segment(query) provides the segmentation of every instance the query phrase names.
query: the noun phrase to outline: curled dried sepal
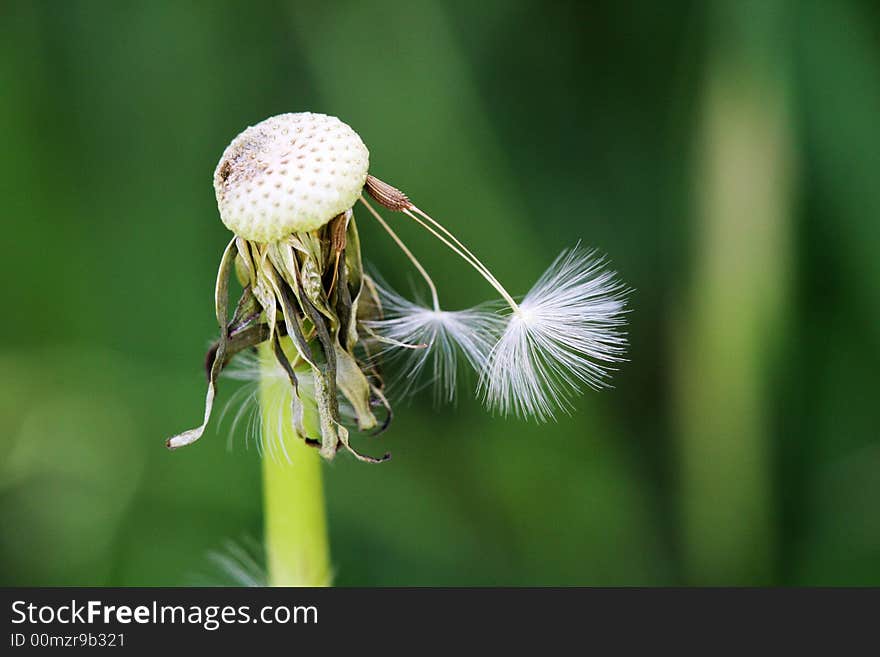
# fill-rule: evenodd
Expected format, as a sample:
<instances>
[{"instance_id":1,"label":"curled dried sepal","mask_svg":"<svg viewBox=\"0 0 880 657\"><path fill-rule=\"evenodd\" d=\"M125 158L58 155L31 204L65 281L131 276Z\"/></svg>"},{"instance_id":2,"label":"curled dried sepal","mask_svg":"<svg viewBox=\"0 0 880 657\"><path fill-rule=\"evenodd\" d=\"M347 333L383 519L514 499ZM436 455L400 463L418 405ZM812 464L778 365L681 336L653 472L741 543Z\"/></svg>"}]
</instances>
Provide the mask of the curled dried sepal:
<instances>
[{"instance_id":1,"label":"curled dried sepal","mask_svg":"<svg viewBox=\"0 0 880 657\"><path fill-rule=\"evenodd\" d=\"M208 380L205 420L201 426L178 435L168 441L169 447L176 448L193 442L201 436L210 418L219 374L235 354L269 340L274 354L292 389L293 428L307 443L318 446L325 459L332 459L341 448L347 450L360 460L372 462L387 460L388 454L378 459L358 453L350 443L348 430L341 421L339 404L341 399L347 403L346 413L352 413L359 431L383 430L392 416L375 364L360 361L353 350L361 344L358 333L360 295L364 284L357 234L350 210L316 231L295 235L284 241L262 244L236 238L227 246L218 274L217 309L220 337L207 355ZM244 289L232 318L227 324L228 281L233 265ZM319 434L307 435L302 418L307 405L318 415ZM310 372L308 391L303 391L296 372L303 368ZM385 419L381 427L373 411L374 406L386 408ZM281 338L286 335L290 338L292 356L288 357L281 345Z\"/></svg>"},{"instance_id":2,"label":"curled dried sepal","mask_svg":"<svg viewBox=\"0 0 880 657\"><path fill-rule=\"evenodd\" d=\"M309 436L305 427L304 416L304 405L302 401L299 383L294 369L285 353L277 332L272 344L272 349L277 361L281 366L287 376L293 390L291 397L291 416L296 434L308 444L312 446L320 446L320 440Z\"/></svg>"},{"instance_id":3,"label":"curled dried sepal","mask_svg":"<svg viewBox=\"0 0 880 657\"><path fill-rule=\"evenodd\" d=\"M228 336L227 324L228 304L228 289L229 279L234 262L235 248L235 238L227 246L222 256L215 287L215 309L217 321L220 329L220 337L209 372L208 390L207 390L203 423L199 426L176 435L166 440L166 446L170 449L174 449L196 442L202 435L210 418L216 392L216 382L223 367L226 352Z\"/></svg>"},{"instance_id":4,"label":"curled dried sepal","mask_svg":"<svg viewBox=\"0 0 880 657\"><path fill-rule=\"evenodd\" d=\"M273 245L269 261L273 267L268 276L282 311L284 321L302 360L311 367L314 381L314 400L318 411L321 434L321 455L330 460L342 446L362 460L381 461L359 454L350 445L347 430L340 421L338 394L342 393L353 407L360 430L369 430L376 427L377 421L371 410L371 388L353 355L339 343L349 332L341 316L353 318L350 290L350 278L345 267L344 249L336 256L325 259L319 246L323 242L312 239L314 235L291 240L290 245ZM328 295L324 287L324 280L329 280L332 292ZM327 228L332 232L340 230L332 225ZM325 270L332 262L333 272ZM338 236L334 243L340 244Z\"/></svg>"}]
</instances>

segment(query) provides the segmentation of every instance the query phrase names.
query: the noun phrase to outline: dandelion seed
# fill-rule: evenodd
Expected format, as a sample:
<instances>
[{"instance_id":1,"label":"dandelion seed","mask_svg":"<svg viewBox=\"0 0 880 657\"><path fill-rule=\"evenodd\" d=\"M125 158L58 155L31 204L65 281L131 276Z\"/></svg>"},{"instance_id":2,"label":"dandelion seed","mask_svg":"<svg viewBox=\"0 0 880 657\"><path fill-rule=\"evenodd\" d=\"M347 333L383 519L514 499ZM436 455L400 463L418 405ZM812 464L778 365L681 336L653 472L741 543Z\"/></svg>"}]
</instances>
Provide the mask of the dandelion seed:
<instances>
[{"instance_id":1,"label":"dandelion seed","mask_svg":"<svg viewBox=\"0 0 880 657\"><path fill-rule=\"evenodd\" d=\"M601 258L576 246L560 255L511 314L504 334L492 350L480 380L480 390L489 406L498 409L501 413L534 418L543 421L554 418L556 409L566 412L571 409L570 399L584 385L597 389L607 385L609 365L623 360L627 341L622 331L627 291Z\"/></svg>"},{"instance_id":2,"label":"dandelion seed","mask_svg":"<svg viewBox=\"0 0 880 657\"><path fill-rule=\"evenodd\" d=\"M462 362L479 373L478 393L492 410L545 420L571 408L571 398L583 386L601 387L614 363L622 360L626 342L622 330L626 291L598 257L577 247L562 255L519 303L481 260L448 229L412 203L404 193L369 174L369 152L358 134L336 117L304 112L274 116L244 130L227 146L214 172L214 187L221 220L233 234L221 257L215 288L215 314L220 335L205 359L208 382L202 423L165 441L172 450L199 441L211 419L220 375L235 358L258 348L259 360L245 358L243 368L231 375L244 381L223 412L238 405L232 421L232 433L244 422L264 458L263 462L267 579L253 556L234 545L213 555L210 561L235 580L248 585L327 585L331 579L319 460L310 450L314 446L327 461L343 450L364 463L387 461L359 453L350 442L355 431L376 435L386 429L393 416L383 377L383 361L399 360L410 383L425 372L441 398L453 401ZM498 302L464 310L445 309L433 279L395 231L368 202L366 196L419 224L487 281L510 310L501 314ZM431 298L430 307L408 300L364 273L354 207L358 201L390 236L426 282ZM243 290L233 309L229 302L230 278L234 272Z\"/></svg>"},{"instance_id":3,"label":"dandelion seed","mask_svg":"<svg viewBox=\"0 0 880 657\"><path fill-rule=\"evenodd\" d=\"M400 361L402 365L399 377L411 387L426 370L430 370L430 382L434 384L435 396L440 400L451 402L455 399L460 358L463 357L469 366L478 372L485 366L504 319L488 308L475 308L458 311L446 311L422 306L407 299L384 285L377 285L385 318L364 323L384 339L387 345L378 355L389 356L389 362ZM400 345L412 348L401 350Z\"/></svg>"}]
</instances>

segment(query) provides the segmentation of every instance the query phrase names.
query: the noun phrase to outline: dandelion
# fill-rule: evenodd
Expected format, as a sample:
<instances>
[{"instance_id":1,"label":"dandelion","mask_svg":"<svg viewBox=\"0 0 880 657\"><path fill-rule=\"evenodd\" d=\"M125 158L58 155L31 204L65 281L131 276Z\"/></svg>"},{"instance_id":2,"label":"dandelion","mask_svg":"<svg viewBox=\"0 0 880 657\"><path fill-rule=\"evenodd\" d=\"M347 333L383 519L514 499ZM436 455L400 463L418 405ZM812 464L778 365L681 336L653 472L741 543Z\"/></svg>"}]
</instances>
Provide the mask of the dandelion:
<instances>
[{"instance_id":1,"label":"dandelion","mask_svg":"<svg viewBox=\"0 0 880 657\"><path fill-rule=\"evenodd\" d=\"M321 114L303 113L274 116L244 131L227 147L215 171L214 184L221 219L234 234L221 259L214 301L221 337L208 356L208 386L203 423L168 440L173 449L199 440L210 418L218 375L236 353L266 342L293 389L292 416L297 434L329 460L343 447L363 461L383 461L359 453L350 445L349 430L340 415L340 401L352 411L357 429L367 432L381 425L373 410L381 406L391 416L379 365L383 356L403 361L403 376L412 381L428 369L442 399L453 401L461 359L479 374L478 392L490 409L542 421L571 410L571 398L584 386L598 388L606 384L610 368L623 359L626 345L623 329L627 291L599 256L578 246L562 254L519 303L483 263L446 227L415 206L404 193L368 173L369 153L358 135L339 119ZM364 196L363 191L386 209L405 214L464 260L496 290L509 312L502 316L490 306L454 311L441 308L435 283L413 253ZM421 275L431 293L431 306L414 303L364 274L353 208L358 199L387 232ZM234 268L244 290L231 319L227 318L229 275ZM302 421L308 404L316 408L319 420L316 435L309 435ZM300 394L301 378L309 379L309 395Z\"/></svg>"},{"instance_id":2,"label":"dandelion","mask_svg":"<svg viewBox=\"0 0 880 657\"><path fill-rule=\"evenodd\" d=\"M622 330L627 292L601 258L578 247L563 253L522 300L515 299L477 256L444 226L414 205L403 192L369 174L369 151L355 131L335 117L310 112L274 116L244 130L224 150L213 177L220 218L233 235L221 257L215 288L215 313L220 335L205 357L208 383L202 424L166 440L171 450L197 442L210 422L219 375L237 356L248 355L258 375L243 377L257 384L239 398L259 397L259 413L250 421L261 426L266 508L266 552L271 583L325 584L330 574L318 460L305 455L318 454L329 461L342 449L362 461L376 463L389 459L361 454L351 443L352 431L379 434L393 418L383 374L384 363L399 362L401 374L409 383L423 376L436 386L438 398L454 402L462 363L478 374L477 392L490 409L542 421L571 410L571 398L584 386L604 386L610 368L624 357L625 337ZM453 310L442 307L438 290L430 274L368 199L419 224L476 271L501 299L469 309ZM359 203L379 223L422 277L431 297L430 305L414 303L365 273L353 207ZM233 271L243 289L230 314L229 284ZM299 471L284 470L278 463L287 462ZM241 410L233 419L233 429L243 416Z\"/></svg>"}]
</instances>

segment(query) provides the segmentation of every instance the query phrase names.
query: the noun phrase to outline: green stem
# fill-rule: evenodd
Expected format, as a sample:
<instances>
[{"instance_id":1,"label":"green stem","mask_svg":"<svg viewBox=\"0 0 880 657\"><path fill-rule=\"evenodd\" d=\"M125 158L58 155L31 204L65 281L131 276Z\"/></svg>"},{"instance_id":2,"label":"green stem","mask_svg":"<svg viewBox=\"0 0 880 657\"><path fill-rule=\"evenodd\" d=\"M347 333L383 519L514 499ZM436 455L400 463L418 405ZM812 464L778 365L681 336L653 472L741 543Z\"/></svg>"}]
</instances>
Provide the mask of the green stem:
<instances>
[{"instance_id":1,"label":"green stem","mask_svg":"<svg viewBox=\"0 0 880 657\"><path fill-rule=\"evenodd\" d=\"M699 227L692 284L683 321L677 326L678 396L677 412L680 431L682 527L687 583L754 585L774 581L775 553L773 469L773 359L781 342L789 297L791 228L796 166L787 88L789 81L787 38L791 23L784 2L717 3L709 68L703 102L697 174L695 184Z\"/></svg>"},{"instance_id":2,"label":"green stem","mask_svg":"<svg viewBox=\"0 0 880 657\"><path fill-rule=\"evenodd\" d=\"M307 445L294 431L291 413L291 387L284 375L278 375L278 365L267 342L260 346L261 377L260 386L260 410L262 419L264 447L263 469L264 485L264 525L268 580L270 586L329 586L332 581L325 505L322 481L322 460L317 450ZM315 426L316 418L307 406L304 420L307 427Z\"/></svg>"}]
</instances>

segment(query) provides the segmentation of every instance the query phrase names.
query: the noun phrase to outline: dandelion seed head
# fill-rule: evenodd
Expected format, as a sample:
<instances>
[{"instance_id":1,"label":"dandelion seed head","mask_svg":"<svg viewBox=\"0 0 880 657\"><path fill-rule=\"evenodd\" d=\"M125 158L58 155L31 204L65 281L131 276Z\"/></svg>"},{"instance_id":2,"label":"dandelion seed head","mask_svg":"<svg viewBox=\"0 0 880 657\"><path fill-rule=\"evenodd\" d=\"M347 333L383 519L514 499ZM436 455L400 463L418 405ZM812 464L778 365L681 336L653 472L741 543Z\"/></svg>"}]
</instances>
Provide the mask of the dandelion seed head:
<instances>
[{"instance_id":1,"label":"dandelion seed head","mask_svg":"<svg viewBox=\"0 0 880 657\"><path fill-rule=\"evenodd\" d=\"M624 331L627 290L617 279L615 272L607 268L605 259L578 246L560 255L510 315L502 336L492 349L481 373L479 390L486 404L502 414L545 421L554 419L558 411L571 412L571 398L580 393L583 385L597 389L607 386L612 365L625 359L626 339Z\"/></svg>"},{"instance_id":2,"label":"dandelion seed head","mask_svg":"<svg viewBox=\"0 0 880 657\"><path fill-rule=\"evenodd\" d=\"M222 155L214 174L214 188L222 222L234 233L248 240L259 242L276 241L292 233L317 229L354 205L365 183L369 162L369 152L357 133L336 117L307 112L276 115L246 129L231 142Z\"/></svg>"}]
</instances>

